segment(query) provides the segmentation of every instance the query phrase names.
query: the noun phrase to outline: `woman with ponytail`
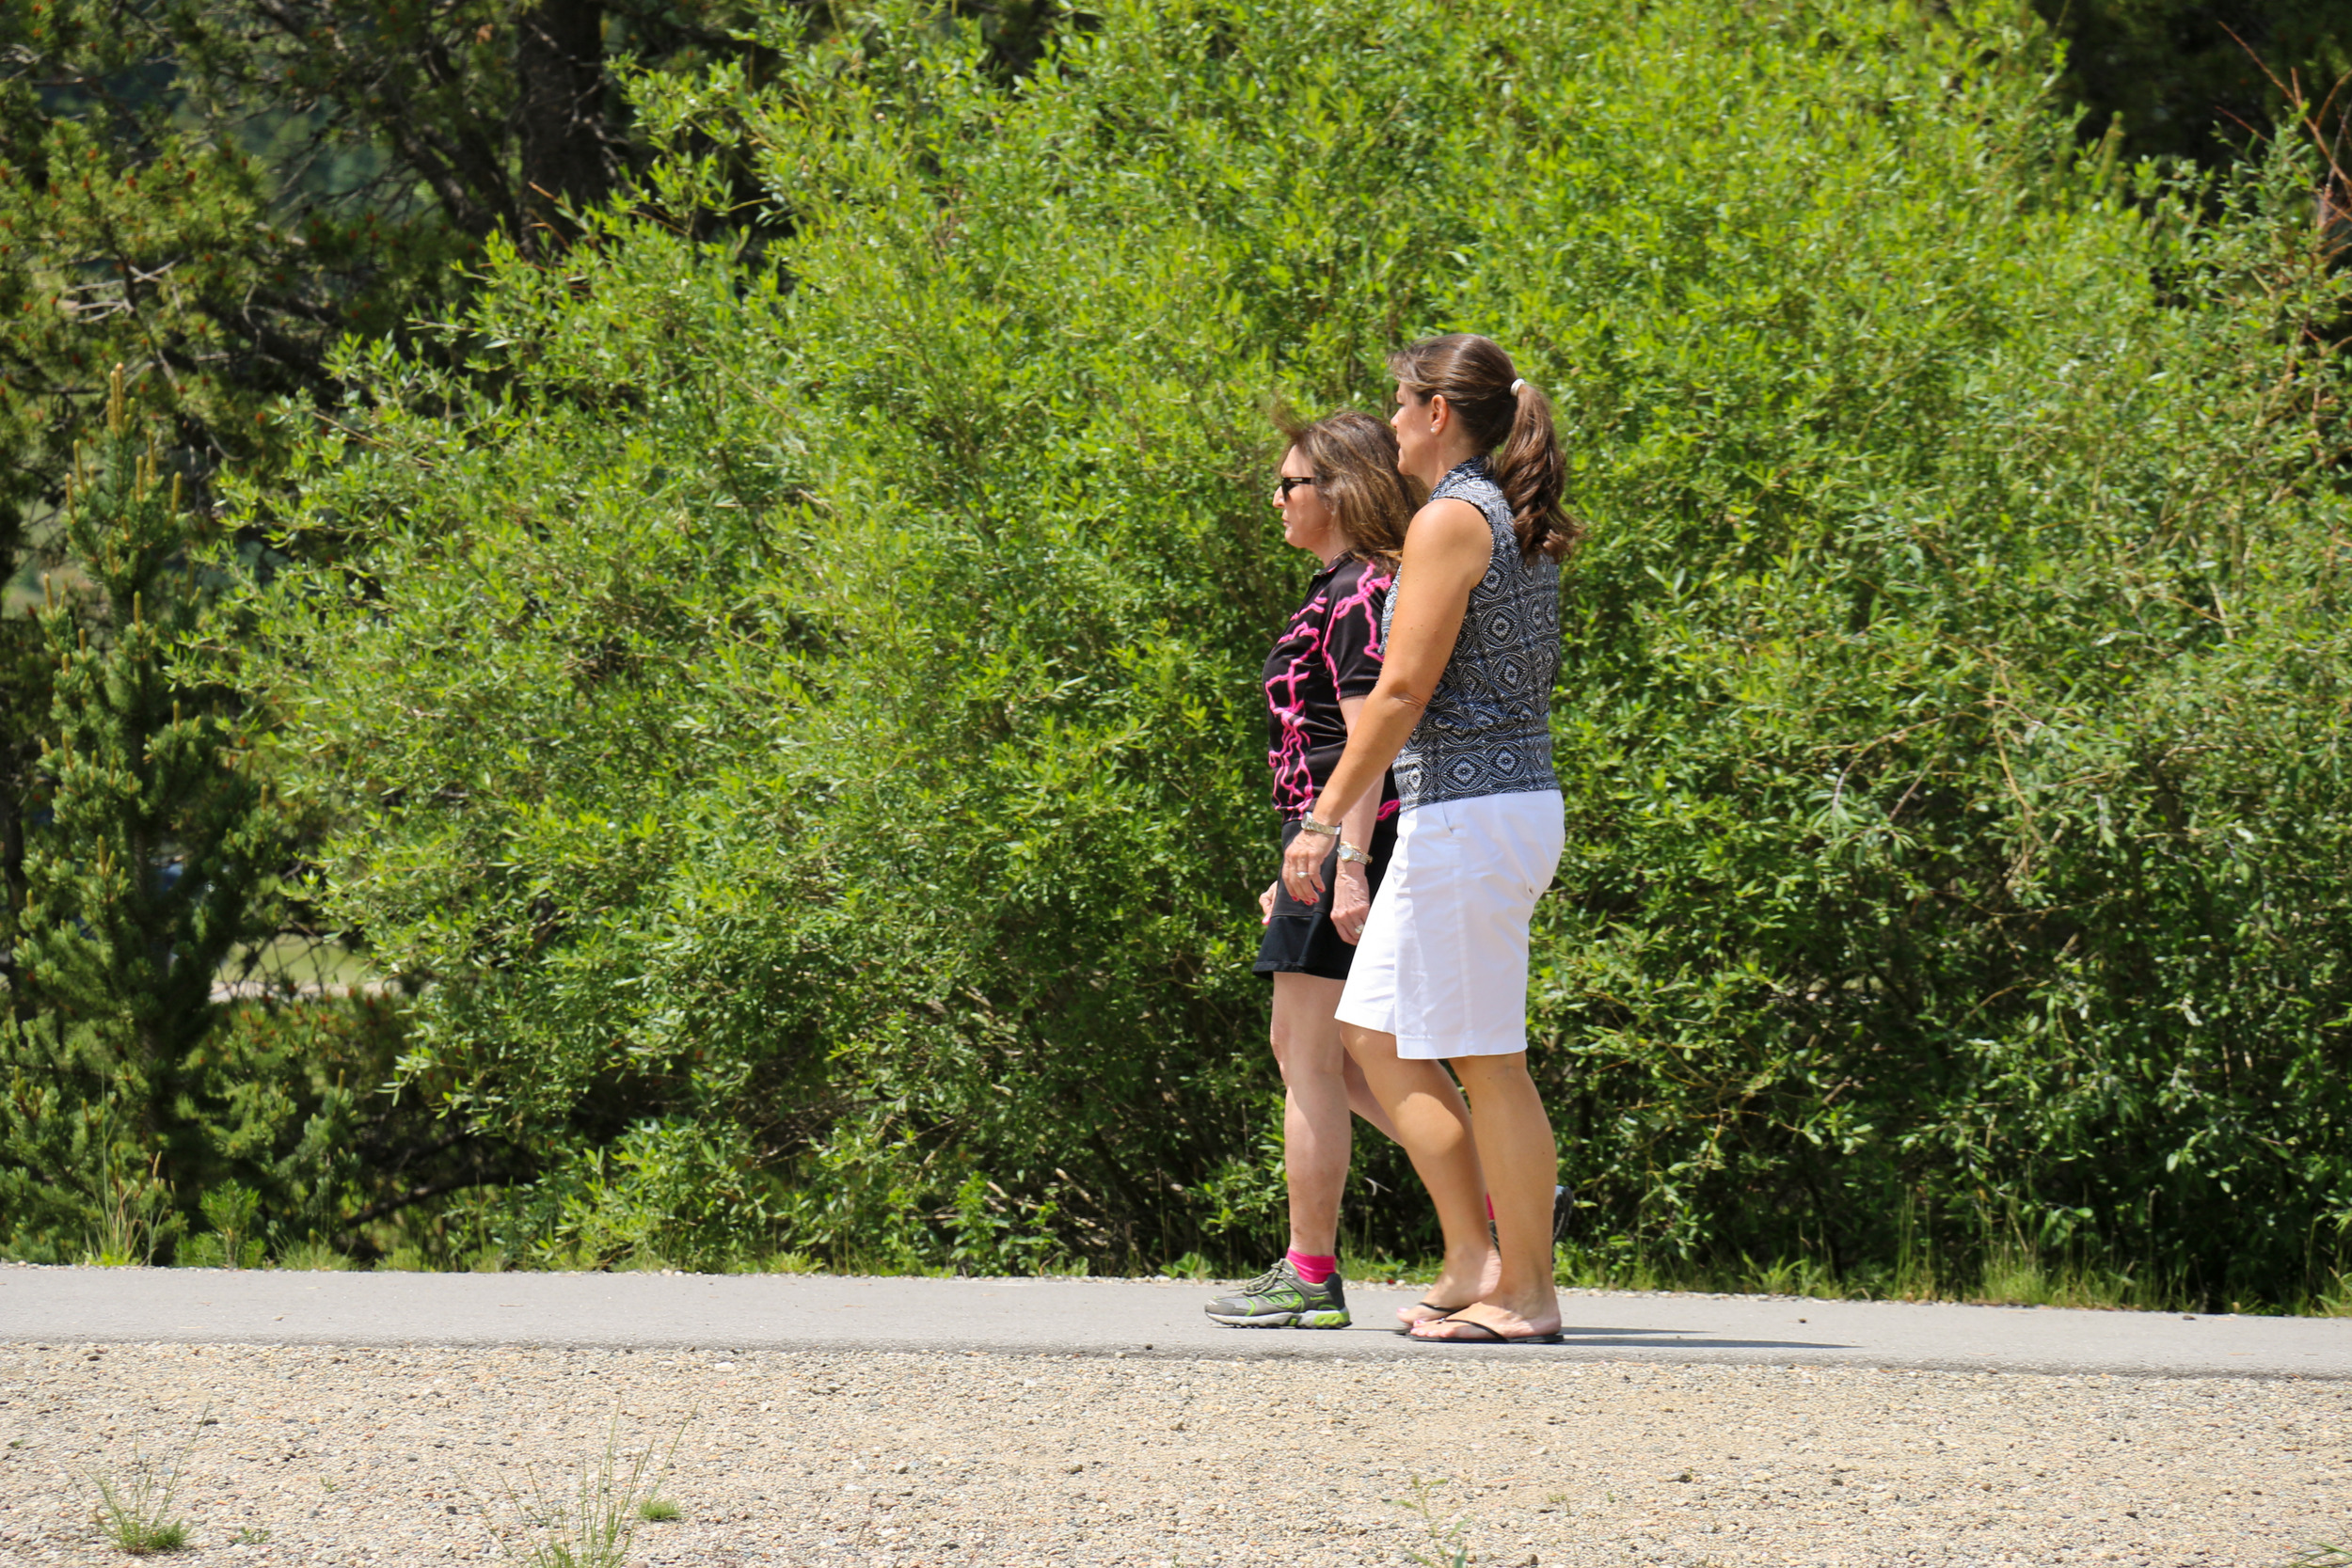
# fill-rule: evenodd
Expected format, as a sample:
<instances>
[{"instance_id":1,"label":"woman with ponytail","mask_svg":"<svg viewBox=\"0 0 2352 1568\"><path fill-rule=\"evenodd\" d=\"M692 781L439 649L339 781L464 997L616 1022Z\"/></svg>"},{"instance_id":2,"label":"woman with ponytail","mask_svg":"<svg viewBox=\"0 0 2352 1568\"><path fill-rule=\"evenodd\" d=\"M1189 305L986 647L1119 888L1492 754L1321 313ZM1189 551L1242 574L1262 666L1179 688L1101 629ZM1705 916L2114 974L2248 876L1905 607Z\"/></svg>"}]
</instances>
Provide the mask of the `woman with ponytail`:
<instances>
[{"instance_id":1,"label":"woman with ponytail","mask_svg":"<svg viewBox=\"0 0 2352 1568\"><path fill-rule=\"evenodd\" d=\"M1399 802L1397 844L1336 1010L1344 1042L1430 1192L1445 1236L1445 1268L1425 1300L1406 1314L1414 1338L1467 1343L1555 1342L1560 1334L1551 1243L1557 1147L1525 1060L1529 919L1556 869L1564 840L1563 801L1551 766L1549 701L1559 665L1559 565L1579 536L1561 506L1564 468L1549 402L1491 340L1459 333L1414 343L1391 357L1400 471L1429 485L1430 500L1412 516L1384 613L1382 671L1315 802L1284 852L1281 880L1294 899L1315 900L1336 825L1392 769ZM1482 1195L1492 1203L1492 1249ZM1469 1099L1467 1114L1446 1065Z\"/></svg>"}]
</instances>

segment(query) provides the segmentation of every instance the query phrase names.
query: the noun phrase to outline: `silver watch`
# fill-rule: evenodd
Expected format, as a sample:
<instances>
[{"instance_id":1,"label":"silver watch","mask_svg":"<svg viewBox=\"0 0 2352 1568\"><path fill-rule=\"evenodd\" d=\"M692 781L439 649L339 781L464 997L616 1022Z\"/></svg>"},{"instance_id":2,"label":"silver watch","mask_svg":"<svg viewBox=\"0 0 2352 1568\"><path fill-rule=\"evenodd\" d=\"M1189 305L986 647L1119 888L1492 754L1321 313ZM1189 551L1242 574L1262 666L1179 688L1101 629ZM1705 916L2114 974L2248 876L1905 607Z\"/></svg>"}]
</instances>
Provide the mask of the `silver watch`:
<instances>
[{"instance_id":1,"label":"silver watch","mask_svg":"<svg viewBox=\"0 0 2352 1568\"><path fill-rule=\"evenodd\" d=\"M1301 819L1298 830L1302 832L1337 839L1341 831L1340 824L1318 821L1310 811Z\"/></svg>"}]
</instances>

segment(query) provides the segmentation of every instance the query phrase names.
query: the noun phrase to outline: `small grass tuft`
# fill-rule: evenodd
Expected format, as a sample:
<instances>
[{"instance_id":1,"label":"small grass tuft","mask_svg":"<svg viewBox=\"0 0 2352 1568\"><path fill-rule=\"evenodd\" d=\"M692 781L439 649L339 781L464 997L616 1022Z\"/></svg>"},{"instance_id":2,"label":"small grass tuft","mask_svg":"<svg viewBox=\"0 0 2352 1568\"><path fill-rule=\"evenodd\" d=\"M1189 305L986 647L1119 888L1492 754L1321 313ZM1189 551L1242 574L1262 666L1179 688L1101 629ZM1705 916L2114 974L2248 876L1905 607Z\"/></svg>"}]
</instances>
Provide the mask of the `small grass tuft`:
<instances>
[{"instance_id":1,"label":"small grass tuft","mask_svg":"<svg viewBox=\"0 0 2352 1568\"><path fill-rule=\"evenodd\" d=\"M683 1515L677 1503L670 1499L658 1497L648 1497L639 1505L639 1516L646 1522L659 1523L670 1523L678 1521Z\"/></svg>"},{"instance_id":2,"label":"small grass tuft","mask_svg":"<svg viewBox=\"0 0 2352 1568\"><path fill-rule=\"evenodd\" d=\"M509 1558L535 1568L623 1568L639 1525L659 1518L656 1509L669 1508L671 1519L678 1516L675 1505L660 1497L660 1489L686 1429L682 1422L664 1451L653 1443L625 1462L619 1450L619 1414L614 1414L600 1459L584 1466L569 1486L543 1482L535 1470L526 1469L527 1497L501 1481L507 1517L485 1508L485 1521Z\"/></svg>"},{"instance_id":3,"label":"small grass tuft","mask_svg":"<svg viewBox=\"0 0 2352 1568\"><path fill-rule=\"evenodd\" d=\"M174 1235L180 1223L172 1210L171 1186L160 1178L161 1154L153 1157L144 1179L117 1168L110 1163L105 1172L106 1187L84 1262L105 1267L151 1266L158 1248Z\"/></svg>"},{"instance_id":4,"label":"small grass tuft","mask_svg":"<svg viewBox=\"0 0 2352 1568\"><path fill-rule=\"evenodd\" d=\"M307 1241L292 1244L281 1253L276 1265L281 1270L321 1272L343 1272L353 1269L353 1261L313 1232Z\"/></svg>"},{"instance_id":5,"label":"small grass tuft","mask_svg":"<svg viewBox=\"0 0 2352 1568\"><path fill-rule=\"evenodd\" d=\"M2352 1563L2352 1549L2340 1544L2314 1544L2287 1560L2286 1568L2344 1568Z\"/></svg>"},{"instance_id":6,"label":"small grass tuft","mask_svg":"<svg viewBox=\"0 0 2352 1568\"><path fill-rule=\"evenodd\" d=\"M106 1522L110 1536L122 1550L131 1555L139 1556L178 1551L186 1548L188 1533L184 1521L173 1520L146 1526L111 1513Z\"/></svg>"},{"instance_id":7,"label":"small grass tuft","mask_svg":"<svg viewBox=\"0 0 2352 1568\"><path fill-rule=\"evenodd\" d=\"M820 1259L800 1251L785 1251L771 1254L759 1260L755 1272L796 1275L820 1273L824 1269Z\"/></svg>"},{"instance_id":8,"label":"small grass tuft","mask_svg":"<svg viewBox=\"0 0 2352 1568\"><path fill-rule=\"evenodd\" d=\"M135 1447L128 1475L119 1477L108 1470L94 1471L89 1478L100 1497L94 1516L111 1543L129 1555L141 1556L184 1549L189 1533L185 1522L171 1516L187 1457L204 1423L200 1416L196 1429L166 1465Z\"/></svg>"}]
</instances>

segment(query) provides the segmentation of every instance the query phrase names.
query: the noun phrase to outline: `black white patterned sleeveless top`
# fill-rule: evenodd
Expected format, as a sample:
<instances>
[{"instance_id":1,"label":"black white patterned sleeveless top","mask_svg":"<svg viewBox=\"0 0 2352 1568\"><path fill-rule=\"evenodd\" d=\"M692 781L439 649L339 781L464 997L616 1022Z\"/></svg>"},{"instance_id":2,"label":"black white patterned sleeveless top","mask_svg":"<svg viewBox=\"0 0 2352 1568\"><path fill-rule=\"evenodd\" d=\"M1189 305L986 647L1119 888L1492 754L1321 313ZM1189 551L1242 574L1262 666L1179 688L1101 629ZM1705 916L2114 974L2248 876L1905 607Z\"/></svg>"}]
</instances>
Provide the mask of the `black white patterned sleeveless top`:
<instances>
[{"instance_id":1,"label":"black white patterned sleeveless top","mask_svg":"<svg viewBox=\"0 0 2352 1568\"><path fill-rule=\"evenodd\" d=\"M1432 489L1431 500L1453 498L1469 501L1485 515L1493 536L1488 570L1472 590L1452 656L1433 695L1392 768L1400 807L1558 788L1550 759L1549 700L1560 664L1558 563L1544 554L1523 563L1509 508L1483 456L1455 467ZM1387 647L1398 593L1392 586L1382 612L1381 641Z\"/></svg>"}]
</instances>

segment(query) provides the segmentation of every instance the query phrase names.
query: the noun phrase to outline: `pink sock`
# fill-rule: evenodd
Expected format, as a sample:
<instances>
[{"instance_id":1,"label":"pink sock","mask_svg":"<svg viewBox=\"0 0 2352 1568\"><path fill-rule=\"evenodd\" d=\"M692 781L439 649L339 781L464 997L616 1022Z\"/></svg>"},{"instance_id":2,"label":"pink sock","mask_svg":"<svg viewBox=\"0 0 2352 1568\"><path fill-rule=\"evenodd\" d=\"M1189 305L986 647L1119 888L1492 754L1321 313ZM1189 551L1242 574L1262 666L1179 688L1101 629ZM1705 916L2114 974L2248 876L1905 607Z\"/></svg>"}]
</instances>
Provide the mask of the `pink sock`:
<instances>
[{"instance_id":1,"label":"pink sock","mask_svg":"<svg viewBox=\"0 0 2352 1568\"><path fill-rule=\"evenodd\" d=\"M1287 1261L1303 1282L1311 1285L1323 1284L1337 1271L1337 1257L1306 1255L1294 1248L1286 1252Z\"/></svg>"}]
</instances>

